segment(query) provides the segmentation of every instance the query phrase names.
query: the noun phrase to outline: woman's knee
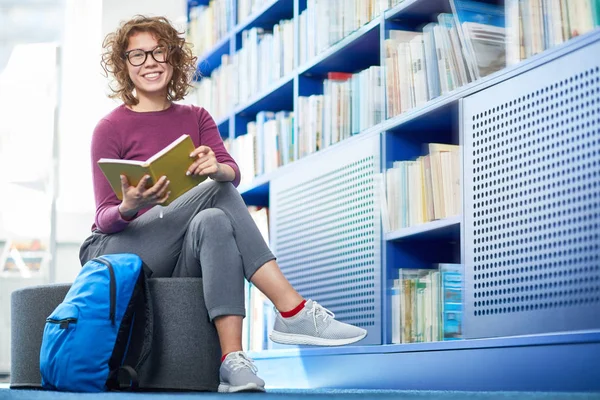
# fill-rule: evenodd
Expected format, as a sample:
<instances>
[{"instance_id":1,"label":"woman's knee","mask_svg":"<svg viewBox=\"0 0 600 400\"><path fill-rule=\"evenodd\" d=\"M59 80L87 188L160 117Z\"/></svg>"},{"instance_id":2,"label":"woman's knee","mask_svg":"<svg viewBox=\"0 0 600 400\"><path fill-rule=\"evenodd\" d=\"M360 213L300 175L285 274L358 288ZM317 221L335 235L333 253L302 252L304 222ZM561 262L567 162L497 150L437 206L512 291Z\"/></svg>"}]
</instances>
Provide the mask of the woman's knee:
<instances>
[{"instance_id":1,"label":"woman's knee","mask_svg":"<svg viewBox=\"0 0 600 400\"><path fill-rule=\"evenodd\" d=\"M232 230L232 226L229 219L223 210L216 208L208 208L200 212L192 219L190 228L198 230L208 230L212 231L217 230Z\"/></svg>"},{"instance_id":2,"label":"woman's knee","mask_svg":"<svg viewBox=\"0 0 600 400\"><path fill-rule=\"evenodd\" d=\"M220 195L228 197L235 196L242 198L236 187L230 182L224 182L212 181L207 184L211 185L211 189L215 192L216 195Z\"/></svg>"}]
</instances>

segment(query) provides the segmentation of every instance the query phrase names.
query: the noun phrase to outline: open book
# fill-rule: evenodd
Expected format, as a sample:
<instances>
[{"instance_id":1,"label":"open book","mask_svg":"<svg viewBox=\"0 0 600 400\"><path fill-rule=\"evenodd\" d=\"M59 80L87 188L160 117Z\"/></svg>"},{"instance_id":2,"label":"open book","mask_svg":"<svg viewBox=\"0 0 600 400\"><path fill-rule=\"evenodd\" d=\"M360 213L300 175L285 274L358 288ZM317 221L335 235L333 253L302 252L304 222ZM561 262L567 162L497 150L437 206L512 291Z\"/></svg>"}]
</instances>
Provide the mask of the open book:
<instances>
[{"instance_id":1,"label":"open book","mask_svg":"<svg viewBox=\"0 0 600 400\"><path fill-rule=\"evenodd\" d=\"M170 182L168 189L171 193L164 205L168 205L183 194L206 179L206 176L186 175L187 170L194 160L188 156L196 148L188 135L183 135L169 145L145 161L140 161L102 158L97 163L109 182L117 197L122 201L122 194L120 178L121 173L127 177L130 185L136 186L146 173L150 178L147 185L148 189L164 175Z\"/></svg>"}]
</instances>

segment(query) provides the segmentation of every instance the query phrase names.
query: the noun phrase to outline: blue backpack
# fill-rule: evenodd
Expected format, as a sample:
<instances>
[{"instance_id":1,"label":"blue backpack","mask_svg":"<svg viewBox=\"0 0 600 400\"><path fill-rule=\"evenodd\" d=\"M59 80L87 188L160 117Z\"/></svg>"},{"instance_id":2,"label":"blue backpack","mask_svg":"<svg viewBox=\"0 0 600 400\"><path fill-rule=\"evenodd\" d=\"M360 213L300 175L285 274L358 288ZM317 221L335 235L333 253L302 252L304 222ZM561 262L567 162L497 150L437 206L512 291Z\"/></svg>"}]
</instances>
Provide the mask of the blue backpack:
<instances>
[{"instance_id":1,"label":"blue backpack","mask_svg":"<svg viewBox=\"0 0 600 400\"><path fill-rule=\"evenodd\" d=\"M97 392L127 388L136 389L138 385L138 371L150 353L153 323L151 303L146 279L151 273L136 254L116 254L97 257L85 263L63 301L51 314L46 321L40 354L40 368L43 389L77 392Z\"/></svg>"}]
</instances>

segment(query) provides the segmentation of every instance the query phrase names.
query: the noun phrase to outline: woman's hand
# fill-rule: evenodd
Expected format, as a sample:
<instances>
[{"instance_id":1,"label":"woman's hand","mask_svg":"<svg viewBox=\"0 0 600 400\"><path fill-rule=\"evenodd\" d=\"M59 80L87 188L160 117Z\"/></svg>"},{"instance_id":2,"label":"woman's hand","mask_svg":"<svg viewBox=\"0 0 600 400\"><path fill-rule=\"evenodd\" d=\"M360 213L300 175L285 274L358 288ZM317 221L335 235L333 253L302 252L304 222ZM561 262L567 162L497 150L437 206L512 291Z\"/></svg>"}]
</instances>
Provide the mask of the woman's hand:
<instances>
[{"instance_id":1,"label":"woman's hand","mask_svg":"<svg viewBox=\"0 0 600 400\"><path fill-rule=\"evenodd\" d=\"M137 186L131 186L125 176L121 174L121 186L123 195L123 199L119 209L122 217L126 219L134 217L138 212L144 208L162 204L168 199L171 191L167 191L170 181L164 176L159 179L152 187L146 189L146 185L150 178L147 174L140 181Z\"/></svg>"},{"instance_id":2,"label":"woman's hand","mask_svg":"<svg viewBox=\"0 0 600 400\"><path fill-rule=\"evenodd\" d=\"M212 149L207 146L198 146L190 155L191 158L197 158L188 169L186 175L197 175L208 176L213 180L220 170L220 166Z\"/></svg>"}]
</instances>

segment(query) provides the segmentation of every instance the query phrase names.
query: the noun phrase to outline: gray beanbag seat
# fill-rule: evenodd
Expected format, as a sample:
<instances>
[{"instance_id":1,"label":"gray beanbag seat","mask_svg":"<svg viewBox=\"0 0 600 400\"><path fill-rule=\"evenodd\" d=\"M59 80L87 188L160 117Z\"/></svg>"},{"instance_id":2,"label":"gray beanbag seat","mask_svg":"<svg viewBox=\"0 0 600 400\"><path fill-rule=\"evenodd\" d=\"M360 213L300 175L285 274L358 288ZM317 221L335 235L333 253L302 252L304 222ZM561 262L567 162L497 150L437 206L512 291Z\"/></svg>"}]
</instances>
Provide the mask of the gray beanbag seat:
<instances>
[{"instance_id":1,"label":"gray beanbag seat","mask_svg":"<svg viewBox=\"0 0 600 400\"><path fill-rule=\"evenodd\" d=\"M154 278L149 280L154 310L154 330L152 352L140 372L140 388L150 390L181 390L216 391L219 383L220 348L216 329L209 319L205 305L201 278ZM39 355L46 318L64 298L71 285L65 284L52 284L25 288L13 292L11 300L11 388L40 388Z\"/></svg>"}]
</instances>

